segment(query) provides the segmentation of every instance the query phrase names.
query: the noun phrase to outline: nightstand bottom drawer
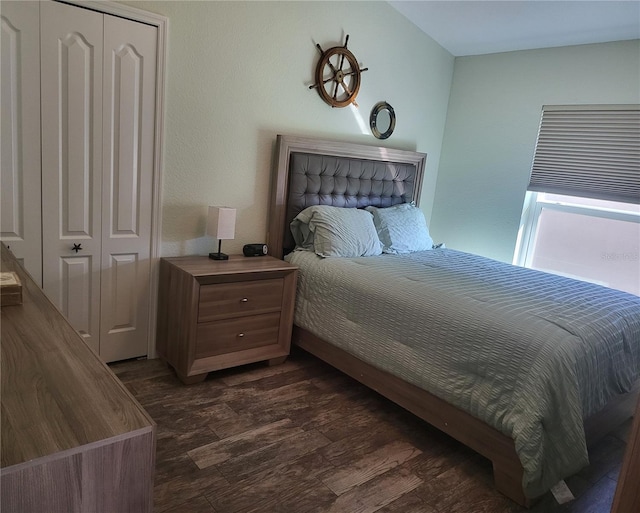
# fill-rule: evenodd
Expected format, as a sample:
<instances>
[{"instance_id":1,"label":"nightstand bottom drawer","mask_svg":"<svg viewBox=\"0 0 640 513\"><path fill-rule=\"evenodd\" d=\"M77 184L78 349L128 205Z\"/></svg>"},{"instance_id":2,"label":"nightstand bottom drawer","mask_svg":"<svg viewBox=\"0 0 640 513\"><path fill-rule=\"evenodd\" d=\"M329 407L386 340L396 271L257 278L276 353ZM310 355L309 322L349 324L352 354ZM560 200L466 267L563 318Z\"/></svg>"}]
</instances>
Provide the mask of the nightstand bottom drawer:
<instances>
[{"instance_id":1,"label":"nightstand bottom drawer","mask_svg":"<svg viewBox=\"0 0 640 513\"><path fill-rule=\"evenodd\" d=\"M196 359L234 352L269 345L274 345L278 343L280 320L280 312L266 314L200 324L197 328Z\"/></svg>"}]
</instances>

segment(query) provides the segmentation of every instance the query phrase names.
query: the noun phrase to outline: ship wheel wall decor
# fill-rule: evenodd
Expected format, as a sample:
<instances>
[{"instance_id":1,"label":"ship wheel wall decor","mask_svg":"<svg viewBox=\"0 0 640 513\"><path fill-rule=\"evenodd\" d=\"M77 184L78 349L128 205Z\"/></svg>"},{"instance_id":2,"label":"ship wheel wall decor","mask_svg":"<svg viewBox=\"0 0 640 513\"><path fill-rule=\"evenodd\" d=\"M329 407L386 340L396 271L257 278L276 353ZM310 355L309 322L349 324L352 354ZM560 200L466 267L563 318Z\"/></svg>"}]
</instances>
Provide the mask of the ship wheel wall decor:
<instances>
[{"instance_id":1,"label":"ship wheel wall decor","mask_svg":"<svg viewBox=\"0 0 640 513\"><path fill-rule=\"evenodd\" d=\"M361 84L361 73L369 68L360 69L357 61L352 52L347 49L349 37L347 34L344 46L337 46L324 51L319 44L315 44L321 55L316 67L315 78L315 84L311 85L309 89L317 88L319 94L324 101L331 106L341 108L353 104L357 107L355 100Z\"/></svg>"}]
</instances>

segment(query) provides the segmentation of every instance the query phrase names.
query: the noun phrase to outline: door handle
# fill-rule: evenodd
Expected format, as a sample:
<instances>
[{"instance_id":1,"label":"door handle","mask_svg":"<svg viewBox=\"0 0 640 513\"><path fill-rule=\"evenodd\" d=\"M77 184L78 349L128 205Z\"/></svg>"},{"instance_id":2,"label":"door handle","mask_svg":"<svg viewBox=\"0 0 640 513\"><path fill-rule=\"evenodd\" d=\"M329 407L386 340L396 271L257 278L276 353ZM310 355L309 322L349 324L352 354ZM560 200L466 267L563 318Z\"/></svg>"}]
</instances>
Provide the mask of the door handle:
<instances>
[{"instance_id":1,"label":"door handle","mask_svg":"<svg viewBox=\"0 0 640 513\"><path fill-rule=\"evenodd\" d=\"M71 250L76 252L77 255L78 251L82 250L81 243L77 244L74 243L72 248L71 249Z\"/></svg>"}]
</instances>

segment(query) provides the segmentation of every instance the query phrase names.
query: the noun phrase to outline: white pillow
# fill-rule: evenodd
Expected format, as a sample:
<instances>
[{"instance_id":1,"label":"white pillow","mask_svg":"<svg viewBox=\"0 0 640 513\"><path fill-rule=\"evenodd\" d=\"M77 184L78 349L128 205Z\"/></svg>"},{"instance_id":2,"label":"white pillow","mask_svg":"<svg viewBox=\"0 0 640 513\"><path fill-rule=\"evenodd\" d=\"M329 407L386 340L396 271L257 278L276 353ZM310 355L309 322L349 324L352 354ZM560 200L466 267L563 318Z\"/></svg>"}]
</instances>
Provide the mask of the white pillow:
<instances>
[{"instance_id":1,"label":"white pillow","mask_svg":"<svg viewBox=\"0 0 640 513\"><path fill-rule=\"evenodd\" d=\"M306 208L295 217L291 224L291 230L298 249L312 250L321 257L355 257L380 255L382 251L382 245L378 237L372 214L364 210L353 208L345 208L319 205Z\"/></svg>"},{"instance_id":2,"label":"white pillow","mask_svg":"<svg viewBox=\"0 0 640 513\"><path fill-rule=\"evenodd\" d=\"M424 215L420 209L409 203L403 203L388 208L366 207L366 210L372 213L379 238L383 246L383 253L400 254L410 253L416 251L431 250L434 244L428 229Z\"/></svg>"}]
</instances>

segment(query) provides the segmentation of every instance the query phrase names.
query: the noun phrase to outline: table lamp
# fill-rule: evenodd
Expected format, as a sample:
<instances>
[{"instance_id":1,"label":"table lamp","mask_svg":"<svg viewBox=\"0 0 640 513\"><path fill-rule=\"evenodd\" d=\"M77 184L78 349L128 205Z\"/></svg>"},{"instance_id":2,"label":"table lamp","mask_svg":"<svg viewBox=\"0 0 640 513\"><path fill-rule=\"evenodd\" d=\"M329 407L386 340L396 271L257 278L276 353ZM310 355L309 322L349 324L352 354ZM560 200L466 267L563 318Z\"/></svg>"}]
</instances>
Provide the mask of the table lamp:
<instances>
[{"instance_id":1,"label":"table lamp","mask_svg":"<svg viewBox=\"0 0 640 513\"><path fill-rule=\"evenodd\" d=\"M235 208L209 206L208 212L207 229L207 234L218 239L218 249L217 253L209 253L209 258L216 260L228 260L228 255L221 252L221 241L227 239L234 239L236 212Z\"/></svg>"}]
</instances>

